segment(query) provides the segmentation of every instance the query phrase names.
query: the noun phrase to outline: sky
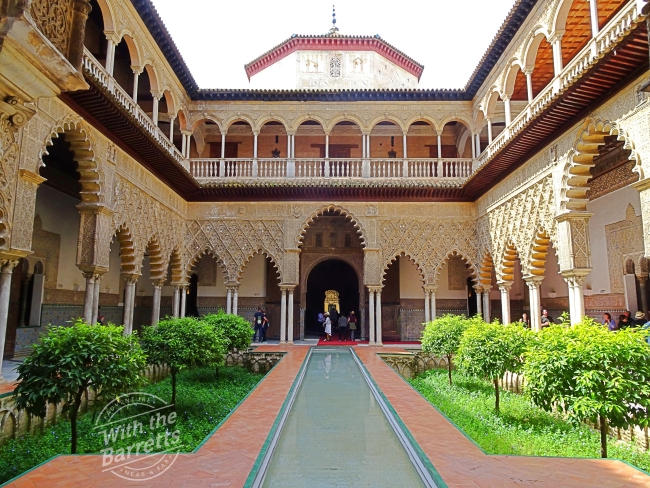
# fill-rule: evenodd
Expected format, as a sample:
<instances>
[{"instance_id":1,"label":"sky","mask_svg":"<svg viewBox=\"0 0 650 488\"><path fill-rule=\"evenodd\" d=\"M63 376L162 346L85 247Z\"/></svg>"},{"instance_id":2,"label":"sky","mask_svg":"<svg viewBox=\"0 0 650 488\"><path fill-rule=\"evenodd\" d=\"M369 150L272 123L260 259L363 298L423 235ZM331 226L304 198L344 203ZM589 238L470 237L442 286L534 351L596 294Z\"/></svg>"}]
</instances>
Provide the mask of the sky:
<instances>
[{"instance_id":1,"label":"sky","mask_svg":"<svg viewBox=\"0 0 650 488\"><path fill-rule=\"evenodd\" d=\"M315 35L327 33L332 25L332 2L323 0L152 0L200 88L250 88L243 66L294 34ZM511 0L402 0L398 2L382 0L347 0L336 3L337 26L341 34L370 36L378 34L387 42L425 66L418 88L463 88L515 2Z\"/></svg>"}]
</instances>

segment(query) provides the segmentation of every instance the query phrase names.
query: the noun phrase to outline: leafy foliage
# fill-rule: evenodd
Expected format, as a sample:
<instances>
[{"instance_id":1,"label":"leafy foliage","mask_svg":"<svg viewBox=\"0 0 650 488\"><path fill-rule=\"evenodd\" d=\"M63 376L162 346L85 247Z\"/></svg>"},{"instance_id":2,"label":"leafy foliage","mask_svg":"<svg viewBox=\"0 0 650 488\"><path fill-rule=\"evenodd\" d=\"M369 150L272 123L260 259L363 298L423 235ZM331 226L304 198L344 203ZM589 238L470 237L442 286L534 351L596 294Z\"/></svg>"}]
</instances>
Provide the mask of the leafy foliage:
<instances>
[{"instance_id":1,"label":"leafy foliage","mask_svg":"<svg viewBox=\"0 0 650 488\"><path fill-rule=\"evenodd\" d=\"M459 345L464 332L469 325L469 321L465 317L457 315L446 314L426 324L421 338L422 350L440 357L444 357L447 361L449 384L452 385L452 361L458 350Z\"/></svg>"},{"instance_id":2,"label":"leafy foliage","mask_svg":"<svg viewBox=\"0 0 650 488\"><path fill-rule=\"evenodd\" d=\"M598 420L601 426L601 457L607 457L607 426L626 428L632 424L647 426L650 406L650 350L642 332L627 328L612 333L586 316L579 324L572 327L553 326L541 332L537 340L533 342L527 355L525 374L527 381L527 392L535 403L545 410L550 411L556 408L568 415L569 419L577 423L586 420Z\"/></svg>"},{"instance_id":3,"label":"leafy foliage","mask_svg":"<svg viewBox=\"0 0 650 488\"><path fill-rule=\"evenodd\" d=\"M15 390L15 401L19 409L25 409L28 413L43 418L46 414L47 404L64 401L68 410L71 426L71 453L76 453L77 437L77 416L84 392L91 386L97 392L98 396L106 398L134 388L141 382L141 373L146 363L144 354L135 335L123 336L123 327L111 325L100 325L90 326L80 319L74 325L67 327L49 327L46 333L34 347L33 351L18 368L18 385Z\"/></svg>"},{"instance_id":4,"label":"leafy foliage","mask_svg":"<svg viewBox=\"0 0 650 488\"><path fill-rule=\"evenodd\" d=\"M179 438L182 451L189 452L196 448L203 440L238 404L255 386L263 376L251 373L240 367L223 367L219 379L215 380L212 368L205 368L194 368L180 372L178 378L179 390L176 404L178 417L175 427L180 431ZM60 420L56 425L46 427L42 434L27 435L11 440L0 448L0 484L45 461L56 455L69 453L71 425L67 420ZM98 453L105 448L103 434L92 428L96 426L89 412L79 418L80 435L78 452L83 453ZM167 399L171 397L171 381L169 378L158 383L146 385L142 391ZM130 439L116 439L114 448L127 448L135 442L148 440L150 434L146 430L141 433L134 432Z\"/></svg>"},{"instance_id":5,"label":"leafy foliage","mask_svg":"<svg viewBox=\"0 0 650 488\"><path fill-rule=\"evenodd\" d=\"M492 380L495 390L495 410L499 412L499 388L498 381L508 371L515 373L520 372L522 368L526 348L531 336L531 332L517 324L502 325L497 322L489 323L475 321L464 333L458 350L457 361L459 368L468 375L486 379Z\"/></svg>"},{"instance_id":6,"label":"leafy foliage","mask_svg":"<svg viewBox=\"0 0 650 488\"><path fill-rule=\"evenodd\" d=\"M170 368L172 387L172 394L171 403L176 404L176 379L179 372L188 367L203 365L212 365L217 366L225 363L225 358L227 351L226 340L216 331L214 327L195 318L185 317L160 321L158 325L145 328L142 340L142 346L147 356L150 364L162 365L166 364Z\"/></svg>"},{"instance_id":7,"label":"leafy foliage","mask_svg":"<svg viewBox=\"0 0 650 488\"><path fill-rule=\"evenodd\" d=\"M584 424L573 424L532 404L526 396L505 391L502 396L501 410L499 414L494 411L493 388L489 382L464 375L460 372L455 373L454 386L449 386L444 369L428 371L409 381L412 385L489 454L533 456L556 456L589 458L598 457L600 449L599 434ZM611 447L611 455L645 470L650 471L650 453L628 442L616 442Z\"/></svg>"},{"instance_id":8,"label":"leafy foliage","mask_svg":"<svg viewBox=\"0 0 650 488\"><path fill-rule=\"evenodd\" d=\"M209 314L201 318L201 321L210 325L226 340L226 346L228 351L238 350L239 351L245 351L251 344L252 337L254 332L249 322L237 315L227 314L220 310L217 314Z\"/></svg>"}]
</instances>

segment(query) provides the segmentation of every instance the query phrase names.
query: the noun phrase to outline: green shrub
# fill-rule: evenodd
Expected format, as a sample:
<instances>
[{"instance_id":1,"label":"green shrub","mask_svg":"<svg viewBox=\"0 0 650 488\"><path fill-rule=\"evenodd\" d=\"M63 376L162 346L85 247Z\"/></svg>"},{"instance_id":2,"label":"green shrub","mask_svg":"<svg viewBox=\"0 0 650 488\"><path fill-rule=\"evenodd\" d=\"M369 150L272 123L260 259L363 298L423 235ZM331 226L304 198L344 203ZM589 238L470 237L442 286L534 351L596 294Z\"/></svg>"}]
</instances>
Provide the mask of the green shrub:
<instances>
[{"instance_id":1,"label":"green shrub","mask_svg":"<svg viewBox=\"0 0 650 488\"><path fill-rule=\"evenodd\" d=\"M47 403L65 402L71 425L71 453L76 453L77 443L77 416L84 392L91 386L99 397L108 398L136 387L142 380L141 373L146 363L144 354L135 335L123 336L123 327L111 325L99 325L91 326L79 319L72 327L49 327L46 334L42 336L32 352L18 368L18 385L15 390L16 403L19 409L25 409L28 413L43 418L46 414Z\"/></svg>"},{"instance_id":2,"label":"green shrub","mask_svg":"<svg viewBox=\"0 0 650 488\"><path fill-rule=\"evenodd\" d=\"M527 384L525 389L535 404L547 411L557 409L567 415L575 424L585 420L598 421L601 428L601 457L607 457L607 436L608 424L614 427L626 428L633 424L647 426L650 406L650 348L645 340L645 334L632 328L611 332L586 316L580 323L568 328L558 325L549 327L541 332L536 341L532 342L526 357L525 374Z\"/></svg>"},{"instance_id":3,"label":"green shrub","mask_svg":"<svg viewBox=\"0 0 650 488\"><path fill-rule=\"evenodd\" d=\"M495 393L495 411L499 413L499 380L508 371L515 373L520 372L523 364L524 354L532 332L516 324L502 325L497 322L489 323L474 321L466 330L462 337L457 356L458 368L468 375L493 381Z\"/></svg>"},{"instance_id":4,"label":"green shrub","mask_svg":"<svg viewBox=\"0 0 650 488\"><path fill-rule=\"evenodd\" d=\"M186 368L201 365L217 365L224 364L227 351L225 339L210 325L192 317L161 320L158 325L145 328L142 339L142 346L148 357L148 363L158 365L167 365L170 369L172 389L171 403L176 404L176 379L179 372Z\"/></svg>"},{"instance_id":5,"label":"green shrub","mask_svg":"<svg viewBox=\"0 0 650 488\"><path fill-rule=\"evenodd\" d=\"M242 351L246 350L251 344L252 338L254 332L250 323L243 318L237 315L229 314L220 311L216 314L208 314L200 319L211 326L225 339L227 350L231 351L235 350Z\"/></svg>"},{"instance_id":6,"label":"green shrub","mask_svg":"<svg viewBox=\"0 0 650 488\"><path fill-rule=\"evenodd\" d=\"M458 350L463 333L469 325L469 321L465 317L457 315L446 314L426 324L422 334L421 342L423 351L446 359L447 361L449 384L452 385L452 361Z\"/></svg>"}]
</instances>

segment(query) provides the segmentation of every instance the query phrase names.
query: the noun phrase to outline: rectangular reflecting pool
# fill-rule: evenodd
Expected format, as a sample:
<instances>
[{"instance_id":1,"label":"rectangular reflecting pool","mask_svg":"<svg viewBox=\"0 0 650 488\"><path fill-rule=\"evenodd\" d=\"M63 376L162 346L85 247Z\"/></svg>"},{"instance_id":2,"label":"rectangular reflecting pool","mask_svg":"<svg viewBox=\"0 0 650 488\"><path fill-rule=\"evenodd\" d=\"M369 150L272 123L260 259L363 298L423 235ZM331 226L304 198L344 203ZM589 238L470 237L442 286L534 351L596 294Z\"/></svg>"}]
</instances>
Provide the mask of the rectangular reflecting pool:
<instances>
[{"instance_id":1,"label":"rectangular reflecting pool","mask_svg":"<svg viewBox=\"0 0 650 488\"><path fill-rule=\"evenodd\" d=\"M367 487L436 486L423 479L417 465L385 415L385 405L378 402L353 354L349 348L332 348L324 350L315 347L312 352L290 409L283 422L262 475L258 475L257 483L265 487Z\"/></svg>"}]
</instances>

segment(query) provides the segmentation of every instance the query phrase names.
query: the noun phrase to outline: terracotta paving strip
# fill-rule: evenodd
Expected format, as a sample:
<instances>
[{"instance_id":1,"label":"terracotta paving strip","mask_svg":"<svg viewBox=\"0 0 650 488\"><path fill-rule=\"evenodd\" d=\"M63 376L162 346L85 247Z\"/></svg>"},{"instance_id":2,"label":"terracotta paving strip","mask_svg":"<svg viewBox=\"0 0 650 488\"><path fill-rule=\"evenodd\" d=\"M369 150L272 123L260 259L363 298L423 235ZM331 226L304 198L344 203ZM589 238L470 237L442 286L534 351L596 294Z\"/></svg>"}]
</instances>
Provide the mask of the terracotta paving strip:
<instances>
[{"instance_id":1,"label":"terracotta paving strip","mask_svg":"<svg viewBox=\"0 0 650 488\"><path fill-rule=\"evenodd\" d=\"M650 487L650 477L618 460L529 457L487 455L468 439L427 401L421 396L380 358L377 353L404 352L402 348L354 348L356 352L401 419L449 487L507 487L511 486L560 487Z\"/></svg>"},{"instance_id":2,"label":"terracotta paving strip","mask_svg":"<svg viewBox=\"0 0 650 488\"><path fill-rule=\"evenodd\" d=\"M11 392L16 388L17 384L17 383L6 381L2 381L4 382L0 382L0 395Z\"/></svg>"},{"instance_id":3,"label":"terracotta paving strip","mask_svg":"<svg viewBox=\"0 0 650 488\"><path fill-rule=\"evenodd\" d=\"M168 471L150 481L142 482L128 482L109 472L102 473L102 456L91 455L75 456L60 456L28 473L9 485L13 487L66 487L70 486L99 487L120 487L124 486L151 487L239 487L243 486L266 439L308 351L309 346L292 346L284 348L277 346L260 346L255 351L262 352L276 352L287 351L286 355L220 428L196 453L180 455Z\"/></svg>"}]
</instances>

